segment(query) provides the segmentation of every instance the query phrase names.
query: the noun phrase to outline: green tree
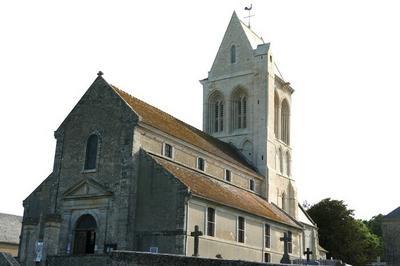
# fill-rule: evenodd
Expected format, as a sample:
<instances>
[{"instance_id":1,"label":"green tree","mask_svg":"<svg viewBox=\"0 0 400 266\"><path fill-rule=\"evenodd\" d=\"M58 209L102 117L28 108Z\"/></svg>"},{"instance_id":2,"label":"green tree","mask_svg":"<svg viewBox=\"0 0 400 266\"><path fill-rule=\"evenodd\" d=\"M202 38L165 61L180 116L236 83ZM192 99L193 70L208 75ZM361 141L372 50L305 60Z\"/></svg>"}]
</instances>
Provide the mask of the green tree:
<instances>
[{"instance_id":1,"label":"green tree","mask_svg":"<svg viewBox=\"0 0 400 266\"><path fill-rule=\"evenodd\" d=\"M328 256L342 260L353 265L365 265L374 260L380 251L380 239L370 231L366 224L361 221L354 218L354 211L347 208L347 206L342 200L332 200L328 198L310 207L307 212L317 224L319 228L319 239L322 246L328 250Z\"/></svg>"}]
</instances>

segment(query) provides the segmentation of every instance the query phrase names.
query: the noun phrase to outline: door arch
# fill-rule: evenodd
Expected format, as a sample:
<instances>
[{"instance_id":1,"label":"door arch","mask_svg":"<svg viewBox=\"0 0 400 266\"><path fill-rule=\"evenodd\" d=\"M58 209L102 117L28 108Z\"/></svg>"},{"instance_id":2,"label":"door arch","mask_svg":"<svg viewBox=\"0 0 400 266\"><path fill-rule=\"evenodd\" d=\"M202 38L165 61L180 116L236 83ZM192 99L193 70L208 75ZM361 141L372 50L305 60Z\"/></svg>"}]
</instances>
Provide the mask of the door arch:
<instances>
[{"instance_id":1,"label":"door arch","mask_svg":"<svg viewBox=\"0 0 400 266\"><path fill-rule=\"evenodd\" d=\"M97 223L93 216L88 214L85 214L80 217L76 223L74 235L74 245L73 254L93 254L95 250L96 236Z\"/></svg>"}]
</instances>

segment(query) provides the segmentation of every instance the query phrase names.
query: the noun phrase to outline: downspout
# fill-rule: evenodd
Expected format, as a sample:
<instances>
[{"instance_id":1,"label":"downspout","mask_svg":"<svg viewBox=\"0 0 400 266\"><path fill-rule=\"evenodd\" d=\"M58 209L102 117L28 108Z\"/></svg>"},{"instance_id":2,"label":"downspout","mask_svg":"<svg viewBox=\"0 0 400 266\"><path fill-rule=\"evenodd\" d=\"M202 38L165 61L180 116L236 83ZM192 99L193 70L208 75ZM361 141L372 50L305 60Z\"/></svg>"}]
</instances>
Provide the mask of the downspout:
<instances>
[{"instance_id":1,"label":"downspout","mask_svg":"<svg viewBox=\"0 0 400 266\"><path fill-rule=\"evenodd\" d=\"M191 194L190 189L188 189L188 193L186 197L185 198L185 214L186 218L185 225L185 240L184 255L187 256L187 252L188 238L188 230L189 212L188 208L190 197L191 199Z\"/></svg>"}]
</instances>

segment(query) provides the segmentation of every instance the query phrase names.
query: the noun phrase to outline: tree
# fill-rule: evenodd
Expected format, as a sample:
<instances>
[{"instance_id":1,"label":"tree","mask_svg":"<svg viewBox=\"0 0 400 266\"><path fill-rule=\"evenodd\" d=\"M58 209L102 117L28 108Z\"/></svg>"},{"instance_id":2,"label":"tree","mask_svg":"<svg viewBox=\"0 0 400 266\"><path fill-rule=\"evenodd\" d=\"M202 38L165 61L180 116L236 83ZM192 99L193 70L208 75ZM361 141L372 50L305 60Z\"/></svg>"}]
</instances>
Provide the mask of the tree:
<instances>
[{"instance_id":1,"label":"tree","mask_svg":"<svg viewBox=\"0 0 400 266\"><path fill-rule=\"evenodd\" d=\"M307 212L317 224L319 228L319 238L321 246L322 246L328 250L328 256L342 260L353 265L365 265L375 259L380 253L380 241L378 237L372 233L367 226L362 221L354 219L354 211L347 208L347 206L342 200L332 200L328 198L310 207Z\"/></svg>"}]
</instances>

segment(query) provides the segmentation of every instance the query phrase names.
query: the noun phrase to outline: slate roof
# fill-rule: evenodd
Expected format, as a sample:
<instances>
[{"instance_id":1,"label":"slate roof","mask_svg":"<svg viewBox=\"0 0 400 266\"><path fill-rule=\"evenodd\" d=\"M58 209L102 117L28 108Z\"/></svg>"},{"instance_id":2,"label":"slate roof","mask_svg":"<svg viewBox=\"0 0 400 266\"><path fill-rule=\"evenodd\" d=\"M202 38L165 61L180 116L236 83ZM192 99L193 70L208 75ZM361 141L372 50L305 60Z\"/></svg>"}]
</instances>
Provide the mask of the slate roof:
<instances>
[{"instance_id":1,"label":"slate roof","mask_svg":"<svg viewBox=\"0 0 400 266\"><path fill-rule=\"evenodd\" d=\"M150 154L151 157L160 165L190 189L192 194L198 197L206 199L219 204L240 210L251 214L269 219L277 222L286 224L297 228L301 228L298 224L285 213L274 205L268 202L256 194L252 192L218 180L193 169L187 167L176 163L156 155Z\"/></svg>"},{"instance_id":2,"label":"slate roof","mask_svg":"<svg viewBox=\"0 0 400 266\"><path fill-rule=\"evenodd\" d=\"M186 142L216 156L217 156L256 174L255 169L243 156L235 147L209 135L198 129L166 113L155 107L148 104L113 86L112 87L117 93L130 107L135 113L139 115L142 122L170 135Z\"/></svg>"},{"instance_id":3,"label":"slate roof","mask_svg":"<svg viewBox=\"0 0 400 266\"><path fill-rule=\"evenodd\" d=\"M19 243L19 238L21 230L22 224L22 217L20 216L13 215L2 213L0 213L0 242L4 243L17 244Z\"/></svg>"},{"instance_id":4,"label":"slate roof","mask_svg":"<svg viewBox=\"0 0 400 266\"><path fill-rule=\"evenodd\" d=\"M383 217L386 219L395 219L400 218L400 207L397 208L385 216Z\"/></svg>"}]
</instances>

